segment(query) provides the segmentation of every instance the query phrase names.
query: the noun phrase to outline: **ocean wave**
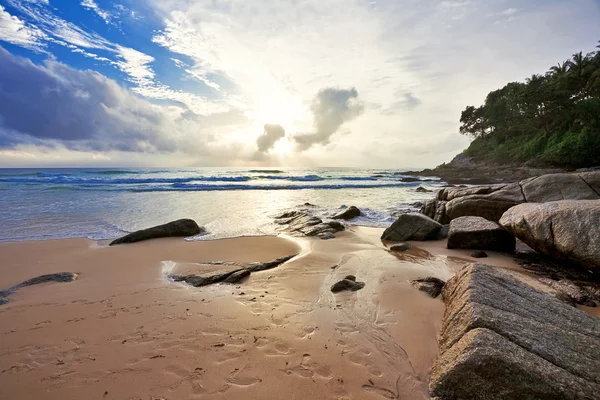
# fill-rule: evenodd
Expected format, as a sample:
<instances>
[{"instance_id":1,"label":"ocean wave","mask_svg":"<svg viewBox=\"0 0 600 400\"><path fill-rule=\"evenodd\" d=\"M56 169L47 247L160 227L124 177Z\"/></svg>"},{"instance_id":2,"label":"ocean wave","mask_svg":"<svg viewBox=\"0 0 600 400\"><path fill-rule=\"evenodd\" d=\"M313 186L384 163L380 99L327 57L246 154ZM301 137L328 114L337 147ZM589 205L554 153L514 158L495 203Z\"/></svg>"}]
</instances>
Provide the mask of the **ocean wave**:
<instances>
[{"instance_id":1,"label":"ocean wave","mask_svg":"<svg viewBox=\"0 0 600 400\"><path fill-rule=\"evenodd\" d=\"M252 173L270 173L275 174L284 173L284 171L275 169L254 169L247 172Z\"/></svg>"},{"instance_id":2,"label":"ocean wave","mask_svg":"<svg viewBox=\"0 0 600 400\"><path fill-rule=\"evenodd\" d=\"M313 185L309 184L287 185L254 185L250 184L246 185L233 184L227 185L199 184L178 183L168 186L126 189L132 192L157 192L180 191L217 191L240 190L282 190L327 189L331 190L342 189L358 189L381 188L385 188L408 187L415 186L415 183L409 183L399 182L397 183L369 184L329 184Z\"/></svg>"},{"instance_id":3,"label":"ocean wave","mask_svg":"<svg viewBox=\"0 0 600 400\"><path fill-rule=\"evenodd\" d=\"M92 178L62 176L50 176L37 178L27 177L0 177L0 182L11 183L35 183L48 184L97 185L147 184L166 183L187 183L197 181L220 182L243 182L252 179L246 176L222 177L205 177L201 176L181 178L120 178L114 179Z\"/></svg>"}]
</instances>

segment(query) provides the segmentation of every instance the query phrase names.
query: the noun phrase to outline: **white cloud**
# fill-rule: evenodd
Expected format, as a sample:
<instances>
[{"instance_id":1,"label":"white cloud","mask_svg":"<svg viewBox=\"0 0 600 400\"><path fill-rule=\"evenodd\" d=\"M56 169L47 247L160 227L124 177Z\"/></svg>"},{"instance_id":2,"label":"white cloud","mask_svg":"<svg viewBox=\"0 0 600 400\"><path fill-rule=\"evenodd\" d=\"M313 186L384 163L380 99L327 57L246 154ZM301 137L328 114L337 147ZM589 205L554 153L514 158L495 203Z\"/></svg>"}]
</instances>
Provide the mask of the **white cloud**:
<instances>
[{"instance_id":1,"label":"white cloud","mask_svg":"<svg viewBox=\"0 0 600 400\"><path fill-rule=\"evenodd\" d=\"M100 8L94 0L82 0L80 4L85 8L92 10L95 13L102 19L103 19L106 24L110 24L112 19L112 15L107 11Z\"/></svg>"},{"instance_id":2,"label":"white cloud","mask_svg":"<svg viewBox=\"0 0 600 400\"><path fill-rule=\"evenodd\" d=\"M8 13L2 5L0 5L0 40L1 40L39 52L44 50L45 45L46 35L40 30L35 27L28 25L17 17Z\"/></svg>"}]
</instances>

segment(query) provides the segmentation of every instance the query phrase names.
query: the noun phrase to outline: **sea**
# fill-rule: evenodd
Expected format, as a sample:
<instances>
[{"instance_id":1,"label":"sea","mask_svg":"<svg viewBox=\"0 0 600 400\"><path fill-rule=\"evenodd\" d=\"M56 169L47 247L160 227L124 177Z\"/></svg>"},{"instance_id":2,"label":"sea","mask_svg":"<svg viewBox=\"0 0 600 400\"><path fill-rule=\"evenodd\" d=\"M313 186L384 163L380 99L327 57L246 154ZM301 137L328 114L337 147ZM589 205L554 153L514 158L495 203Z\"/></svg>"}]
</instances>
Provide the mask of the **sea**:
<instances>
[{"instance_id":1,"label":"sea","mask_svg":"<svg viewBox=\"0 0 600 400\"><path fill-rule=\"evenodd\" d=\"M70 238L113 239L126 233L182 218L192 218L208 232L186 240L201 240L231 237L278 234L278 226L272 219L283 212L301 207L311 214L326 219L352 205L359 207L364 214L346 224L376 227L388 227L398 214L419 209L419 203L433 197L432 193L416 192L419 186L433 191L446 183L428 176L426 182L407 182L402 179L413 177L400 170L329 168L300 169L296 168L187 168L178 169L78 168L74 169L0 169L0 241L14 241ZM313 206L303 206L307 202Z\"/></svg>"}]
</instances>

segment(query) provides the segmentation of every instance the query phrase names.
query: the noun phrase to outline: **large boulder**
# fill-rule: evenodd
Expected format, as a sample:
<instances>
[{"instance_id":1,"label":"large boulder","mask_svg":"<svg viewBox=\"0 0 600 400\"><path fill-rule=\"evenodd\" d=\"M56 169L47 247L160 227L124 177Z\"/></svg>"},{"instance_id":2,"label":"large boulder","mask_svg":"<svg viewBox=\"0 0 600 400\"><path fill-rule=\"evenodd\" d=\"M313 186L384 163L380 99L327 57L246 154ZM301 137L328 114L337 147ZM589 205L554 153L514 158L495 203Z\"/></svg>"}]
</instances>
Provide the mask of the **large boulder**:
<instances>
[{"instance_id":1,"label":"large boulder","mask_svg":"<svg viewBox=\"0 0 600 400\"><path fill-rule=\"evenodd\" d=\"M583 399L597 398L600 388L600 320L560 301L556 298L529 285L512 273L498 268L477 264L465 267L446 283L442 291L442 295L446 308L439 340L440 353L435 362L430 379L430 395L441 400L473 399L480 400L532 399L536 400Z\"/></svg>"},{"instance_id":2,"label":"large boulder","mask_svg":"<svg viewBox=\"0 0 600 400\"><path fill-rule=\"evenodd\" d=\"M513 252L515 249L516 241L514 235L501 227L496 223L480 217L465 216L457 218L451 221L447 244L448 249L467 249L488 250L504 252Z\"/></svg>"},{"instance_id":3,"label":"large boulder","mask_svg":"<svg viewBox=\"0 0 600 400\"><path fill-rule=\"evenodd\" d=\"M332 217L334 219L338 219L349 220L357 217L361 215L361 210L354 206L350 206L350 207L343 211L337 214Z\"/></svg>"},{"instance_id":4,"label":"large boulder","mask_svg":"<svg viewBox=\"0 0 600 400\"><path fill-rule=\"evenodd\" d=\"M423 240L434 239L442 227L441 224L422 214L418 213L409 213L400 215L398 219L382 233L381 239L389 241Z\"/></svg>"},{"instance_id":5,"label":"large boulder","mask_svg":"<svg viewBox=\"0 0 600 400\"><path fill-rule=\"evenodd\" d=\"M600 171L549 174L522 180L518 183L485 185L462 188L456 187L444 188L437 193L436 198L425 203L420 212L443 224L462 216L479 216L492 221L498 221L509 208L522 203L555 201L560 200L587 200L600 199Z\"/></svg>"},{"instance_id":6,"label":"large boulder","mask_svg":"<svg viewBox=\"0 0 600 400\"><path fill-rule=\"evenodd\" d=\"M576 262L590 268L600 268L600 200L575 201L566 200L544 203L529 203L516 206L507 211L500 220L500 224L506 229L512 231L515 236L540 253L553 257Z\"/></svg>"},{"instance_id":7,"label":"large boulder","mask_svg":"<svg viewBox=\"0 0 600 400\"><path fill-rule=\"evenodd\" d=\"M151 239L167 237L186 237L193 236L205 231L204 227L199 227L197 223L190 219L181 219L169 223L134 232L115 240L110 243L111 246L117 244L132 243Z\"/></svg>"}]
</instances>

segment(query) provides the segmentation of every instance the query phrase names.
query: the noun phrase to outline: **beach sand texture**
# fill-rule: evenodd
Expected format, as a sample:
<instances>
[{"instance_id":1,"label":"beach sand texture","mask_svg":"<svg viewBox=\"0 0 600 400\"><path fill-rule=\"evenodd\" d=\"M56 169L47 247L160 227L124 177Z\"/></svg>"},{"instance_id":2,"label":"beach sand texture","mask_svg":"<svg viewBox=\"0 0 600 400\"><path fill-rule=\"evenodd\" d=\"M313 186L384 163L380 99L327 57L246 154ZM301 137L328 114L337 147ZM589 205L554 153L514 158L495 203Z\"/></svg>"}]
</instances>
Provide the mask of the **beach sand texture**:
<instances>
[{"instance_id":1,"label":"beach sand texture","mask_svg":"<svg viewBox=\"0 0 600 400\"><path fill-rule=\"evenodd\" d=\"M433 299L413 288L407 280L433 275L446 280L463 264L475 261L464 251L444 250L445 242L415 243L407 253L389 253L379 240L382 229L354 228L334 240L290 239L283 237L248 237L210 241L188 242L181 239L163 239L112 247L85 239L0 243L0 290L41 274L65 271L80 274L73 283L48 283L22 288L9 297L10 303L0 307L0 399L166 399L426 399L429 372L437 353L437 337L444 309L441 299ZM263 261L298 253L297 257L275 269L253 273L248 280L236 285L220 284L197 288L166 280L165 273L175 265L216 261L248 262ZM367 284L358 292L331 293L329 286L350 273ZM486 263L503 267L517 268L509 257L491 253Z\"/></svg>"}]
</instances>

